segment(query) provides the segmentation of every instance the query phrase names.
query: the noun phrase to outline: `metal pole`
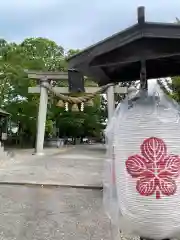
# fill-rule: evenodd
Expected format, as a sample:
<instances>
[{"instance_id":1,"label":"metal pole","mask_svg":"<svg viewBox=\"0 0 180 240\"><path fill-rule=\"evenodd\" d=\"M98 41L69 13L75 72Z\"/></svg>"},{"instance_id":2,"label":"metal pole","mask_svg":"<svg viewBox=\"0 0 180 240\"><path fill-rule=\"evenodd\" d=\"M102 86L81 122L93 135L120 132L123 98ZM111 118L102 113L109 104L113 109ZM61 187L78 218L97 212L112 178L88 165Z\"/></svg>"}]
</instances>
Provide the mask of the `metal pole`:
<instances>
[{"instance_id":1,"label":"metal pole","mask_svg":"<svg viewBox=\"0 0 180 240\"><path fill-rule=\"evenodd\" d=\"M107 96L108 112L108 121L110 121L114 114L115 107L114 92L114 86L110 86L107 90Z\"/></svg>"},{"instance_id":2,"label":"metal pole","mask_svg":"<svg viewBox=\"0 0 180 240\"><path fill-rule=\"evenodd\" d=\"M44 143L45 127L47 111L48 95L47 89L42 86L42 83L47 83L47 79L45 78L44 78L40 80L40 97L39 108L38 115L37 130L36 145L35 150L35 154L39 155L43 155L43 147Z\"/></svg>"}]
</instances>

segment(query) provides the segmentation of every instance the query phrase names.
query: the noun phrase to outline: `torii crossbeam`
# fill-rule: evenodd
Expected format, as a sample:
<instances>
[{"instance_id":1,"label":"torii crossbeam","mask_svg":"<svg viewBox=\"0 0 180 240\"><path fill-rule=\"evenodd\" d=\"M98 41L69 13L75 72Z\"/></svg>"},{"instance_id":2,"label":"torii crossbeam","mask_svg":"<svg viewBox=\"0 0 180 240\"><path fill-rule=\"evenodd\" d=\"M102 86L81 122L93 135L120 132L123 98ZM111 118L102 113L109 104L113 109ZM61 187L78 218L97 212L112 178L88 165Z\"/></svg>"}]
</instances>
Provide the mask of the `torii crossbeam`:
<instances>
[{"instance_id":1,"label":"torii crossbeam","mask_svg":"<svg viewBox=\"0 0 180 240\"><path fill-rule=\"evenodd\" d=\"M60 81L63 80L68 80L68 73L66 72L48 72L30 71L26 70L25 72L27 73L29 78L32 79L36 79L38 80L40 84L34 87L29 87L28 92L32 94L33 93L40 94L39 110L38 114L37 131L36 143L35 150L35 154L40 155L44 154L43 153L44 138L45 132L45 127L47 111L48 96L48 92L46 88L41 85L43 84L47 84L52 80ZM127 89L128 88L124 87L114 86L116 87L109 87L107 91L108 109L108 118L109 120L112 116L114 111L114 93L122 94L126 94L127 93ZM70 92L69 88L67 87L54 87L54 89L60 93L65 94L69 94ZM85 89L85 93L93 93L99 90L101 88L97 87L88 87L86 88Z\"/></svg>"}]
</instances>

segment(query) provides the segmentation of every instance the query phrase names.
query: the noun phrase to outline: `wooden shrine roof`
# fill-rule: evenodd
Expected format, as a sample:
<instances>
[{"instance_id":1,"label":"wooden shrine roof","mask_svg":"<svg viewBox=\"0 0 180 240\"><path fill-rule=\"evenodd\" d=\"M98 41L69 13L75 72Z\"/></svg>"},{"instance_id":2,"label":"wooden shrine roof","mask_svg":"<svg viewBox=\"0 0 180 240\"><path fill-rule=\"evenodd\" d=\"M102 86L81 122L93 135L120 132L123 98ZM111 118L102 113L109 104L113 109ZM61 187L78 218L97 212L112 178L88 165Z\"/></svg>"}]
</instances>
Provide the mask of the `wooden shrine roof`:
<instances>
[{"instance_id":1,"label":"wooden shrine roof","mask_svg":"<svg viewBox=\"0 0 180 240\"><path fill-rule=\"evenodd\" d=\"M155 23L145 21L144 8L140 7L138 10L138 23L129 28L110 37L94 45L89 47L68 59L70 69L75 69L81 72L85 75L95 78L100 86L111 82L131 81L139 79L141 64L142 59L146 61L147 78L156 78L180 75L180 25L177 24Z\"/></svg>"}]
</instances>

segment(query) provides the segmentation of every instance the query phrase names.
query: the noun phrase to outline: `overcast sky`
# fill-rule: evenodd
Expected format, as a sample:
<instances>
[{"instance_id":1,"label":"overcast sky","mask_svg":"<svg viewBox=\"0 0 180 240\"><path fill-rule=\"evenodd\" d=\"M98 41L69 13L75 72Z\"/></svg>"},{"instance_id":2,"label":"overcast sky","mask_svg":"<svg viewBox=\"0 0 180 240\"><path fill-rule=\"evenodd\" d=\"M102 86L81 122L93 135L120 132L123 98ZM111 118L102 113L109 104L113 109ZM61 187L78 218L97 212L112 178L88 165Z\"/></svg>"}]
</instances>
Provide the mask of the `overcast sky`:
<instances>
[{"instance_id":1,"label":"overcast sky","mask_svg":"<svg viewBox=\"0 0 180 240\"><path fill-rule=\"evenodd\" d=\"M9 41L14 41L19 42L28 37L46 37L55 41L66 49L73 48L84 48L125 28L136 22L136 12L138 6L143 5L146 7L146 18L150 21L155 21L174 22L176 17L180 17L180 0L119 0L0 0L0 31L1 37Z\"/></svg>"}]
</instances>

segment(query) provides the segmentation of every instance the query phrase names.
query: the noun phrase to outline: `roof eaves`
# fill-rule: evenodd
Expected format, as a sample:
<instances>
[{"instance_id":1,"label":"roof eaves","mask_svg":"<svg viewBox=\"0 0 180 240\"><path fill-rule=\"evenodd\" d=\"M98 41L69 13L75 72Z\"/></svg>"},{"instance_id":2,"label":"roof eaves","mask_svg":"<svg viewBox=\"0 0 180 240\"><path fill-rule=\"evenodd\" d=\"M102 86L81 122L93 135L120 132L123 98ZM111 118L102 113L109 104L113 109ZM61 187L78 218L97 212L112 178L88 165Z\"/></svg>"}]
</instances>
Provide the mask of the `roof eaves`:
<instances>
[{"instance_id":1,"label":"roof eaves","mask_svg":"<svg viewBox=\"0 0 180 240\"><path fill-rule=\"evenodd\" d=\"M133 29L138 27L139 25L140 24L136 24L132 26L128 28L127 28L124 30L120 32L116 33L111 36L106 38L101 41L97 42L97 43L92 45L88 47L76 54L72 56L67 59L69 62L72 59L77 57L85 53L87 53L91 51L95 48L101 46L102 44L107 43L107 42L112 40L117 37L119 37L119 36L132 31Z\"/></svg>"}]
</instances>

